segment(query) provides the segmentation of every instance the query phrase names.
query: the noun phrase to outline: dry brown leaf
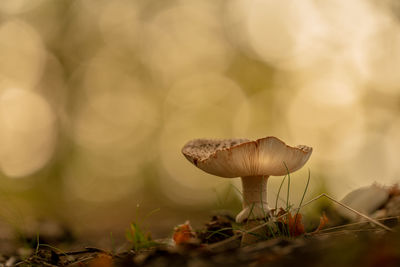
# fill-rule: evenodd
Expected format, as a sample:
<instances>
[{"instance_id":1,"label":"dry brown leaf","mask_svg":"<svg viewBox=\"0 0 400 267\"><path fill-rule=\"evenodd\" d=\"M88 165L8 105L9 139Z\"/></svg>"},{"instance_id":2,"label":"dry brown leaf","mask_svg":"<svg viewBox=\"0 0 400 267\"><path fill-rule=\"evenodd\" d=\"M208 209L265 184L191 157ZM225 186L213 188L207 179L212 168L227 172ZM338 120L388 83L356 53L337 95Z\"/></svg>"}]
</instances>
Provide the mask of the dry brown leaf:
<instances>
[{"instance_id":1,"label":"dry brown leaf","mask_svg":"<svg viewBox=\"0 0 400 267\"><path fill-rule=\"evenodd\" d=\"M190 225L189 221L184 222L186 223L177 226L174 230L173 239L176 245L179 245L189 243L195 239L197 237L196 236L191 226Z\"/></svg>"},{"instance_id":2,"label":"dry brown leaf","mask_svg":"<svg viewBox=\"0 0 400 267\"><path fill-rule=\"evenodd\" d=\"M302 222L302 215L299 213L295 214L293 217L291 213L288 214L288 219L289 231L292 237L293 236L298 236L304 234L305 232L304 224Z\"/></svg>"},{"instance_id":3,"label":"dry brown leaf","mask_svg":"<svg viewBox=\"0 0 400 267\"><path fill-rule=\"evenodd\" d=\"M291 236L298 236L304 234L305 232L304 224L302 222L302 216L299 212L293 216L289 211L287 215L277 220L285 224L288 228L289 232ZM284 215L287 212L281 208L277 215L280 216Z\"/></svg>"},{"instance_id":4,"label":"dry brown leaf","mask_svg":"<svg viewBox=\"0 0 400 267\"><path fill-rule=\"evenodd\" d=\"M317 233L325 227L325 226L329 221L329 220L325 214L324 212L323 214L320 218L320 222L318 227L317 228L313 233Z\"/></svg>"}]
</instances>

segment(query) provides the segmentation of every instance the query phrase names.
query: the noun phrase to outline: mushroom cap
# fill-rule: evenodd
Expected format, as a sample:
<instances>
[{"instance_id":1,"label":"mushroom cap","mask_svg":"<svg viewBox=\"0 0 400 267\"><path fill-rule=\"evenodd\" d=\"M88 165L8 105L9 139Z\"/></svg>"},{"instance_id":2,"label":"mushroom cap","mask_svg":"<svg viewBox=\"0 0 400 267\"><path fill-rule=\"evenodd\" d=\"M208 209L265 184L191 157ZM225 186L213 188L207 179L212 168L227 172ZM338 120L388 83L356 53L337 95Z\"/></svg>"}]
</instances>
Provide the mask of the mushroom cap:
<instances>
[{"instance_id":1,"label":"mushroom cap","mask_svg":"<svg viewBox=\"0 0 400 267\"><path fill-rule=\"evenodd\" d=\"M255 141L251 141L247 139L199 139L191 140L183 146L182 152L187 159L203 171L217 176L229 178L252 176L279 176L287 174L288 170L291 173L301 168L307 161L311 155L312 151L311 147L300 145L293 147L287 145L279 139L273 136L269 136Z\"/></svg>"}]
</instances>

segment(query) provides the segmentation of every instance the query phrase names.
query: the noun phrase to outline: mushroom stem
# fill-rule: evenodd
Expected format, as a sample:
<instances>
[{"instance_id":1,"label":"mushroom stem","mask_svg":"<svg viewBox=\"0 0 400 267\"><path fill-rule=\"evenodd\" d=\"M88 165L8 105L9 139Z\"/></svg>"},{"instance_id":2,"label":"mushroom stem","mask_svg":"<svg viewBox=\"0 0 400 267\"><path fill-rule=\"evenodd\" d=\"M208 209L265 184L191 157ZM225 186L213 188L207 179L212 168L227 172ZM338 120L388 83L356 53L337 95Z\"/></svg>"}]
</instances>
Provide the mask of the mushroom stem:
<instances>
[{"instance_id":1,"label":"mushroom stem","mask_svg":"<svg viewBox=\"0 0 400 267\"><path fill-rule=\"evenodd\" d=\"M243 198L243 208L250 206L254 203L267 203L266 198L266 192L267 182L268 176L248 176L250 177L245 177L241 178L242 182Z\"/></svg>"},{"instance_id":2,"label":"mushroom stem","mask_svg":"<svg viewBox=\"0 0 400 267\"><path fill-rule=\"evenodd\" d=\"M269 215L270 210L267 203L267 190L266 192L267 185L267 181L269 176L249 176L247 177L241 177L242 182L243 206L243 210L237 215L236 220L237 223L241 223L247 219L249 220L262 219Z\"/></svg>"}]
</instances>

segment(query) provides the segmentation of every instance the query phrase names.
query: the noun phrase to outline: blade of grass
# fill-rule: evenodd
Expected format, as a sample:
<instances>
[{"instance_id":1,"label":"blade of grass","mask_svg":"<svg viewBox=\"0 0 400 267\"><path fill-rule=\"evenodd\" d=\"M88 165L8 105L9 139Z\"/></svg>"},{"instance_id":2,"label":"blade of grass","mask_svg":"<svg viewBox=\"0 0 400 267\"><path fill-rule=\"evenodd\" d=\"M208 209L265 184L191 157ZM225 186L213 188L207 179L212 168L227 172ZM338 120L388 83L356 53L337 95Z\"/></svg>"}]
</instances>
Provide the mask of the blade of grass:
<instances>
[{"instance_id":1,"label":"blade of grass","mask_svg":"<svg viewBox=\"0 0 400 267\"><path fill-rule=\"evenodd\" d=\"M307 192L311 176L310 169L308 169L308 176L306 186L301 199L299 206L297 210L296 216L299 212L305 197L306 192Z\"/></svg>"},{"instance_id":2,"label":"blade of grass","mask_svg":"<svg viewBox=\"0 0 400 267\"><path fill-rule=\"evenodd\" d=\"M248 218L246 222L246 226L248 224L250 220L249 219L253 213L253 210L255 203L252 203L252 204L249 214Z\"/></svg>"},{"instance_id":3,"label":"blade of grass","mask_svg":"<svg viewBox=\"0 0 400 267\"><path fill-rule=\"evenodd\" d=\"M287 201L286 203L287 209L288 212L290 204L289 202L290 188L290 175L289 170L285 162L283 162L284 165L286 169L288 178L287 194Z\"/></svg>"},{"instance_id":4,"label":"blade of grass","mask_svg":"<svg viewBox=\"0 0 400 267\"><path fill-rule=\"evenodd\" d=\"M222 233L222 231L229 230L234 230L234 228L230 227L224 227L226 228L222 228L214 231L206 231L210 233L211 234L207 236L206 239L208 239L212 237L213 235L218 234L222 235L226 237L230 237L230 236L224 233Z\"/></svg>"},{"instance_id":5,"label":"blade of grass","mask_svg":"<svg viewBox=\"0 0 400 267\"><path fill-rule=\"evenodd\" d=\"M286 208L286 212L288 212L287 217L287 222L288 222L284 228L287 232L287 235L290 239L291 235L291 232L289 226L289 216L290 204L289 200L290 194L290 173L286 163L284 161L283 163L286 169L288 178L287 191Z\"/></svg>"},{"instance_id":6,"label":"blade of grass","mask_svg":"<svg viewBox=\"0 0 400 267\"><path fill-rule=\"evenodd\" d=\"M282 181L278 190L278 193L276 198L275 209L277 212L277 205L280 193L284 182L286 178L286 175L285 175Z\"/></svg>"},{"instance_id":7,"label":"blade of grass","mask_svg":"<svg viewBox=\"0 0 400 267\"><path fill-rule=\"evenodd\" d=\"M279 187L276 199L275 208L275 212L279 211L277 209L278 200L280 196L280 193L284 183L287 176L288 175L285 175L280 184L280 187ZM284 229L283 228L281 232L281 228L280 230L278 226L277 231L278 229L278 235L281 236L286 234L282 232L286 232L285 231Z\"/></svg>"},{"instance_id":8,"label":"blade of grass","mask_svg":"<svg viewBox=\"0 0 400 267\"><path fill-rule=\"evenodd\" d=\"M239 194L239 195L243 196L243 194L235 185L231 184L230 184Z\"/></svg>"},{"instance_id":9,"label":"blade of grass","mask_svg":"<svg viewBox=\"0 0 400 267\"><path fill-rule=\"evenodd\" d=\"M155 213L161 210L160 208L157 208L153 210L148 213L144 218L145 219L146 219Z\"/></svg>"},{"instance_id":10,"label":"blade of grass","mask_svg":"<svg viewBox=\"0 0 400 267\"><path fill-rule=\"evenodd\" d=\"M300 209L304 200L306 192L307 192L310 180L311 175L310 173L310 169L308 169L308 176L306 186L304 191L298 208L296 213L295 218L294 226L296 229L298 215L300 211Z\"/></svg>"},{"instance_id":11,"label":"blade of grass","mask_svg":"<svg viewBox=\"0 0 400 267\"><path fill-rule=\"evenodd\" d=\"M39 232L37 232L36 237L36 241L37 243L36 244L35 255L37 255L39 251L40 243Z\"/></svg>"},{"instance_id":12,"label":"blade of grass","mask_svg":"<svg viewBox=\"0 0 400 267\"><path fill-rule=\"evenodd\" d=\"M276 236L273 228L271 228L273 227L268 224L267 226L273 238L276 238Z\"/></svg>"},{"instance_id":13,"label":"blade of grass","mask_svg":"<svg viewBox=\"0 0 400 267\"><path fill-rule=\"evenodd\" d=\"M224 198L224 202L226 203L228 199L228 197L230 194L232 189L231 188L233 187L229 186Z\"/></svg>"}]
</instances>

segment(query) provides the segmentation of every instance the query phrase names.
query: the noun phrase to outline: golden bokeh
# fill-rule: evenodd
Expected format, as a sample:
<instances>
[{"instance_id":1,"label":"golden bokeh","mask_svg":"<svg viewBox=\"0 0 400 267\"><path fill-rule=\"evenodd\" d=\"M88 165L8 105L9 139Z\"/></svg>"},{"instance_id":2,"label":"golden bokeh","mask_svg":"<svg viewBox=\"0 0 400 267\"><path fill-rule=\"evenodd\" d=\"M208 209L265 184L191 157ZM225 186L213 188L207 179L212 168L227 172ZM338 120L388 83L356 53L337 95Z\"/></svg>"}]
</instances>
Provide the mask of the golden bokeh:
<instances>
[{"instance_id":1,"label":"golden bokeh","mask_svg":"<svg viewBox=\"0 0 400 267\"><path fill-rule=\"evenodd\" d=\"M52 1L46 0L5 0L0 2L0 58L0 185L35 217L38 212L36 207L45 206L49 216L66 219L57 207L62 206L75 218L85 211L93 218L103 221L105 229L114 222L103 220L109 210L122 214L119 223L134 219L137 202L145 209L164 208L179 222L197 212L206 216L210 207L237 208L236 202L219 203L220 195L230 191L234 199L241 195L231 187L241 188L238 179L222 179L202 172L186 161L180 150L187 141L196 138L244 138L255 139L271 135L279 137L291 145L304 144L314 147L313 155L305 168L293 175L292 202L299 201L307 176L307 168L312 172L311 193L323 187L339 199L350 190L373 182L392 183L399 180L400 122L399 118L400 78L397 72L400 67L400 14L393 1L348 1L240 0L228 1L194 0L177 1L103 0ZM274 200L280 179L274 178L270 180L269 201ZM75 228L74 218L68 222Z\"/></svg>"},{"instance_id":2,"label":"golden bokeh","mask_svg":"<svg viewBox=\"0 0 400 267\"><path fill-rule=\"evenodd\" d=\"M56 122L54 114L47 102L40 96L30 91L19 89L5 89L0 96L0 138L1 148L0 165L3 173L11 177L21 177L29 175L37 171L41 168L50 160L54 150L57 135Z\"/></svg>"}]
</instances>

